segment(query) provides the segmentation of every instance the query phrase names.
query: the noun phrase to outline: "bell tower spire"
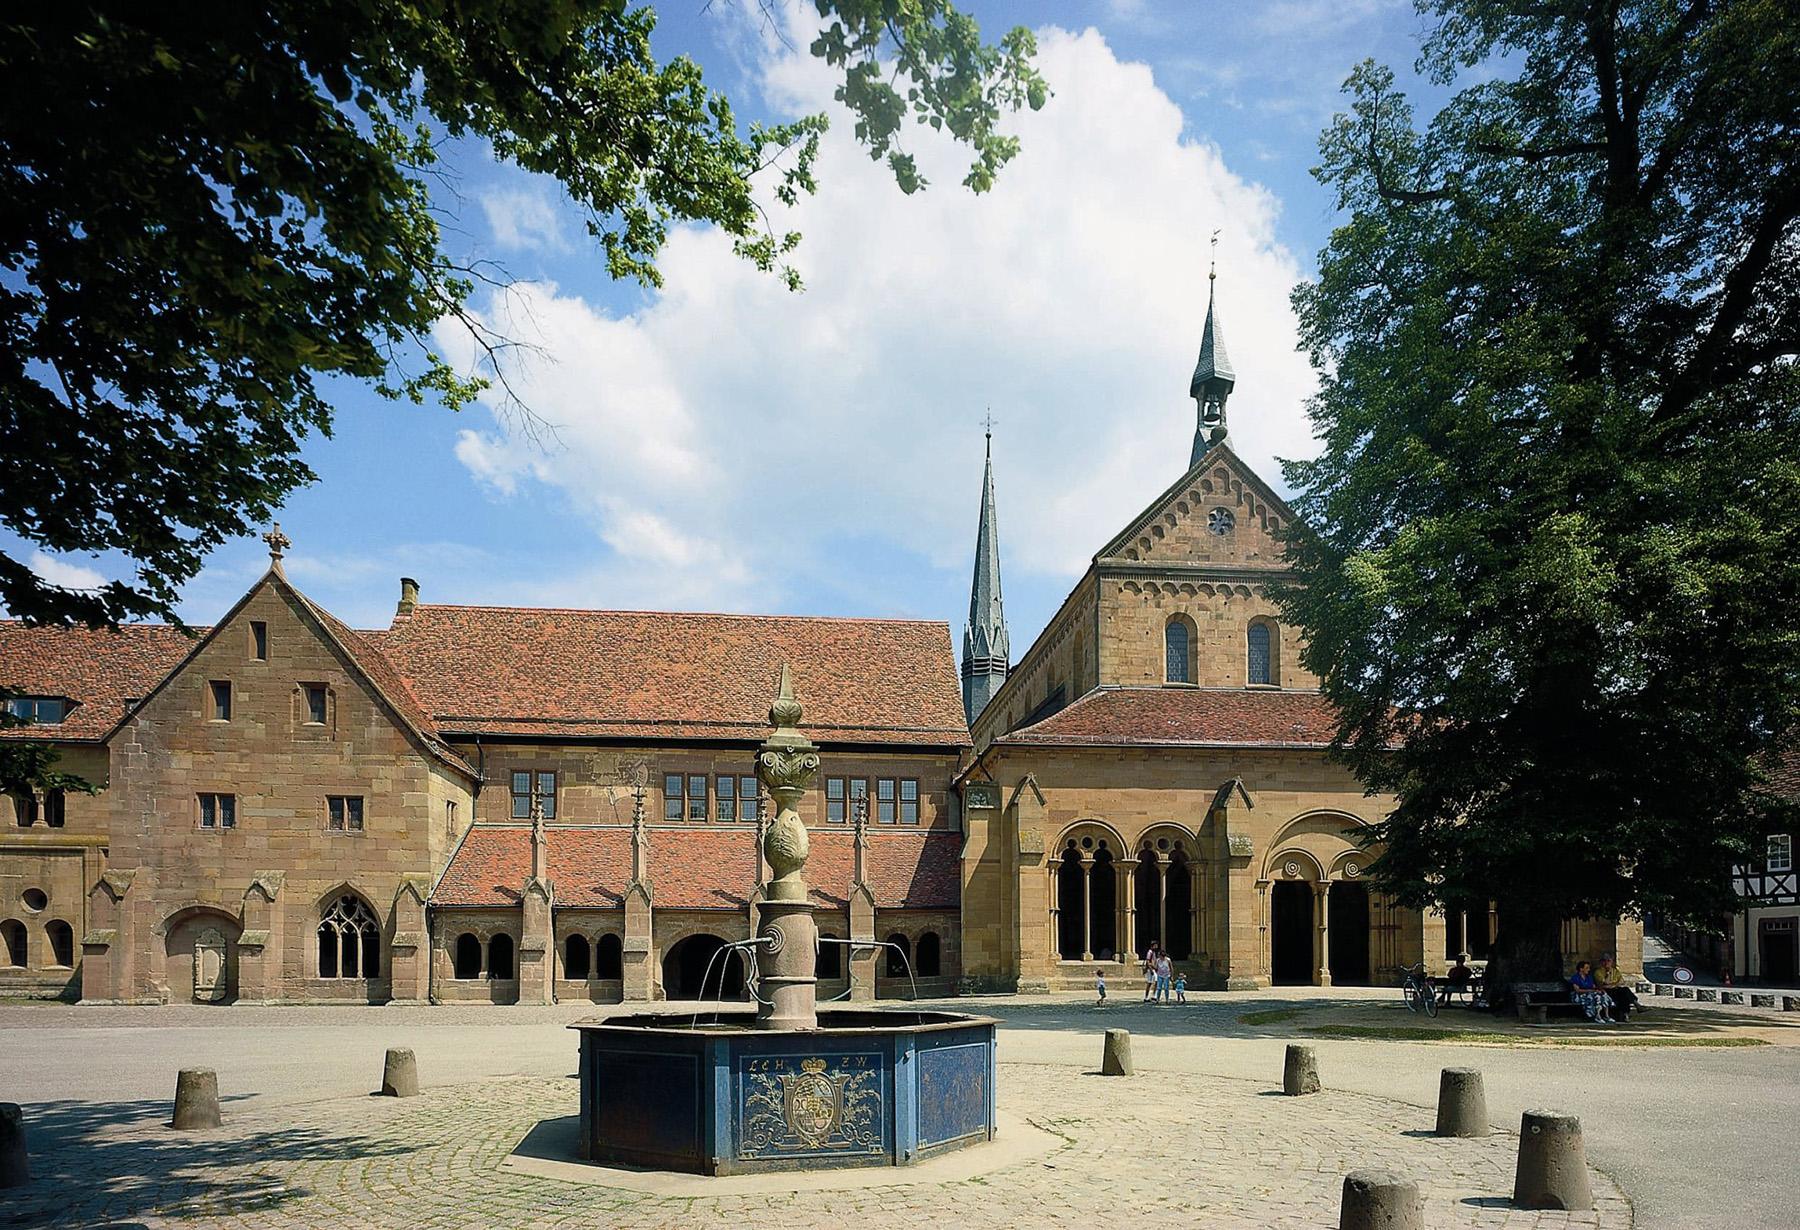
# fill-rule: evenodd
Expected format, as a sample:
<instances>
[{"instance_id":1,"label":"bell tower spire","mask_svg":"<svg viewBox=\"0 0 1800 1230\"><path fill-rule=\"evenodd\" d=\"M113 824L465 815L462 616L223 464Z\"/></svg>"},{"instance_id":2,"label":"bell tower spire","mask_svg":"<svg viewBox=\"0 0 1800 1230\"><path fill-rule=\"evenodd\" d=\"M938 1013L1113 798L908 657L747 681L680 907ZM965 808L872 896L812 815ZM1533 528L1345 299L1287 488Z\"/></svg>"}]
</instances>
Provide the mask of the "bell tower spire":
<instances>
[{"instance_id":1,"label":"bell tower spire","mask_svg":"<svg viewBox=\"0 0 1800 1230\"><path fill-rule=\"evenodd\" d=\"M961 678L966 718L971 724L1004 682L1009 668L1010 646L1004 617L991 445L993 420L990 414L986 420L986 457L977 536L969 614L964 637Z\"/></svg>"},{"instance_id":2,"label":"bell tower spire","mask_svg":"<svg viewBox=\"0 0 1800 1230\"><path fill-rule=\"evenodd\" d=\"M1190 385L1190 393L1197 405L1197 425L1189 467L1197 464L1208 448L1225 440L1227 435L1226 402L1235 385L1235 376L1227 354L1215 304L1216 268L1216 250L1219 232L1215 229L1211 238L1213 257L1208 275L1209 287L1208 304L1198 360Z\"/></svg>"}]
</instances>

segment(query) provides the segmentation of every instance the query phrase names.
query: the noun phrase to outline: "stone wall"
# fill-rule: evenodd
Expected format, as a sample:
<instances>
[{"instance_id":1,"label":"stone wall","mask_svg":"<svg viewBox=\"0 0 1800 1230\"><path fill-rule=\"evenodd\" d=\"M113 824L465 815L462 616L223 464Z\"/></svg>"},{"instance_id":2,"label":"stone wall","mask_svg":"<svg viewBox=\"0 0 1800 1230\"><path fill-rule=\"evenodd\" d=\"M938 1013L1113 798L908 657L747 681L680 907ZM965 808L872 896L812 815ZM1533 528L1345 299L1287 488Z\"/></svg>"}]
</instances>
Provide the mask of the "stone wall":
<instances>
[{"instance_id":1,"label":"stone wall","mask_svg":"<svg viewBox=\"0 0 1800 1230\"><path fill-rule=\"evenodd\" d=\"M0 995L71 998L79 993L83 939L88 931L87 890L104 868L108 834L109 798L104 789L97 794L67 791L63 799L63 826L50 827L42 800L38 800L36 824L21 829L14 799L0 794L0 927L16 926L23 935L26 960L13 967L8 946L0 942ZM108 759L103 747L65 744L54 767L103 788L108 782ZM52 937L62 927L68 927L68 962L63 962Z\"/></svg>"},{"instance_id":2,"label":"stone wall","mask_svg":"<svg viewBox=\"0 0 1800 1230\"><path fill-rule=\"evenodd\" d=\"M1193 577L1121 577L1108 575L1100 582L1100 673L1104 683L1119 686L1162 685L1166 680L1165 628L1173 618L1185 621L1190 631L1190 682L1205 687L1245 687L1248 683L1248 633L1253 621L1271 625L1272 684L1289 689L1317 689L1319 680L1300 666L1301 637L1295 629L1282 623L1265 581L1204 580Z\"/></svg>"},{"instance_id":3,"label":"stone wall","mask_svg":"<svg viewBox=\"0 0 1800 1230\"><path fill-rule=\"evenodd\" d=\"M95 941L87 956L101 958L83 979L85 999L178 1001L204 995L194 980L196 943L222 943L229 991L219 997L280 1001L374 1001L424 998L426 928L421 897L454 842L443 815L446 800L468 812L468 785L410 738L345 657L321 636L310 615L285 588L268 580L253 589L192 658L146 701L112 741L110 881L93 887ZM317 933L322 912L347 893L365 902L380 927L381 957L376 977L322 978ZM362 798L362 831L329 827L327 796ZM199 793L234 796L235 826L201 826ZM304 689L309 683L326 687L326 722L311 722ZM214 719L211 683L231 684L230 720ZM252 621L267 624L267 659L253 653Z\"/></svg>"}]
</instances>

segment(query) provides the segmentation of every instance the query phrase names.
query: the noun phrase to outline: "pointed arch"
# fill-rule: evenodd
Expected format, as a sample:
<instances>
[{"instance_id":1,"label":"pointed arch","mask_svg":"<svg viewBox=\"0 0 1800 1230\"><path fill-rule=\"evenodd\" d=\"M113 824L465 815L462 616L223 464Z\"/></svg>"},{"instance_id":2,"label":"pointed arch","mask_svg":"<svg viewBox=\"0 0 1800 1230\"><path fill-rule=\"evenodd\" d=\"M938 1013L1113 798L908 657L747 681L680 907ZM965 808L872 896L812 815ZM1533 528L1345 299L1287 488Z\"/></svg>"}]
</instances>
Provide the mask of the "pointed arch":
<instances>
[{"instance_id":1,"label":"pointed arch","mask_svg":"<svg viewBox=\"0 0 1800 1230\"><path fill-rule=\"evenodd\" d=\"M316 930L317 974L321 979L371 979L380 977L382 952L381 929L374 911L365 898L353 891L342 891L320 910L320 920Z\"/></svg>"}]
</instances>

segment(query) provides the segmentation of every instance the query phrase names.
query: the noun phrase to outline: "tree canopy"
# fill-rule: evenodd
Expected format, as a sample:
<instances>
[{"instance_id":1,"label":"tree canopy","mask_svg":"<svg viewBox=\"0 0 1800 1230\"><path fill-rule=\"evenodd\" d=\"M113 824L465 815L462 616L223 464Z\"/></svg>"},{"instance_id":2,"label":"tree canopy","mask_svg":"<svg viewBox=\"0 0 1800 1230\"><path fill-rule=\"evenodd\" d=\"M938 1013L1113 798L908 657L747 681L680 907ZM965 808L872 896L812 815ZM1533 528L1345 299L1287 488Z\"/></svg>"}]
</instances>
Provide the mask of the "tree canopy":
<instances>
[{"instance_id":1,"label":"tree canopy","mask_svg":"<svg viewBox=\"0 0 1800 1230\"><path fill-rule=\"evenodd\" d=\"M122 552L136 573L90 593L47 584L24 562L0 551L0 603L23 619L103 625L145 616L172 618L179 589L217 545L266 521L288 493L313 478L299 451L305 437L333 425L320 380L347 375L393 398L461 407L483 386L430 350L429 331L446 316L467 323L492 358L503 344L466 310L476 285L504 275L446 251L442 226L454 207L438 158L444 138L479 138L503 161L555 178L580 209L612 276L658 284L657 255L672 223L706 222L732 236L742 256L798 287L789 258L800 236L776 230L756 196L759 176L782 203L810 191L823 114L772 126L743 124L690 58L654 56L655 9L614 0L259 0L208 0L156 5L80 0L68 4L12 6L0 19L0 457L0 524L49 552ZM904 143L909 121L946 131L972 151L967 187L983 192L1019 146L997 127L1006 112L1045 103L1031 32L1019 27L989 46L972 19L945 0L813 0L823 23L810 51L843 73L837 96L856 118L856 135L908 193L925 185Z\"/></svg>"},{"instance_id":2,"label":"tree canopy","mask_svg":"<svg viewBox=\"0 0 1800 1230\"><path fill-rule=\"evenodd\" d=\"M1317 459L1286 466L1307 529L1290 542L1298 583L1282 599L1308 640L1303 658L1342 713L1338 752L1372 790L1392 792L1398 806L1372 835L1386 850L1373 869L1379 883L1414 905L1499 902L1502 967L1539 975L1555 972L1558 921L1649 910L1710 921L1732 907L1728 876L1792 810L1768 789L1761 766L1794 735L1800 693L1800 24L1781 0L1418 0L1430 26L1420 66L1448 86L1473 76L1422 129L1387 69L1367 62L1347 82L1350 107L1322 136L1319 175L1348 214L1294 300L1321 386L1309 410L1324 447Z\"/></svg>"}]
</instances>

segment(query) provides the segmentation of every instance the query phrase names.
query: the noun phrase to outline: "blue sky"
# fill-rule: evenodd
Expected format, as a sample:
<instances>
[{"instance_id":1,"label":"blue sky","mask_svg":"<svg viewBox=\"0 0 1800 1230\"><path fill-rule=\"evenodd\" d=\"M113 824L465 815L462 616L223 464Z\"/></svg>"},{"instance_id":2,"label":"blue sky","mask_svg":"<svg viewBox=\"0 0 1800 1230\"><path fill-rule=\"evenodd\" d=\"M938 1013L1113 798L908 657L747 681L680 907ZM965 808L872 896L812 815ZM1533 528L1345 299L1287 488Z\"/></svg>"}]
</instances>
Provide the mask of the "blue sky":
<instances>
[{"instance_id":1,"label":"blue sky","mask_svg":"<svg viewBox=\"0 0 1800 1230\"><path fill-rule=\"evenodd\" d=\"M1302 407L1312 376L1296 352L1287 290L1310 271L1334 221L1329 194L1310 178L1318 133L1341 103L1338 87L1356 61L1373 55L1409 78L1423 26L1408 0L1097 0L1052 4L970 1L990 38L1017 22L1037 27L1055 96L1043 112L1015 121L1025 151L984 198L959 188L963 155L921 136L910 142L934 186L908 199L851 142L849 122L837 117L820 163L821 192L795 211L807 291L794 296L734 258L719 235L688 228L670 241L662 293L613 283L556 186L499 165L472 143L449 152L458 192L454 251L499 260L519 283L477 309L539 348L514 376L545 431L492 404L459 413L388 403L353 382L335 384L336 435L306 448L321 481L295 495L281 516L295 582L353 625L385 626L403 573L421 580L426 601L943 618L961 641L982 462L981 418L992 410L1005 593L1014 643L1022 653L1097 547L1182 471L1194 422L1186 387L1205 310L1206 236L1220 230L1220 311L1240 381L1231 405L1232 442L1273 482L1275 460L1311 449ZM661 3L657 53L692 55L747 119L829 109L831 74L804 54L808 6L788 9L785 41L757 22L753 0ZM184 619L216 619L267 563L263 545L250 539L223 548L184 593ZM114 572L115 560L39 560L45 575L75 584Z\"/></svg>"}]
</instances>

